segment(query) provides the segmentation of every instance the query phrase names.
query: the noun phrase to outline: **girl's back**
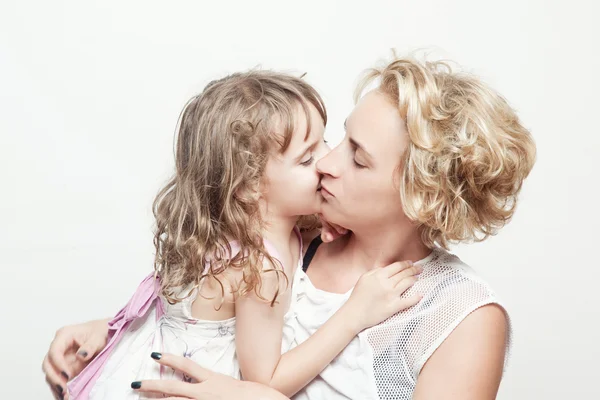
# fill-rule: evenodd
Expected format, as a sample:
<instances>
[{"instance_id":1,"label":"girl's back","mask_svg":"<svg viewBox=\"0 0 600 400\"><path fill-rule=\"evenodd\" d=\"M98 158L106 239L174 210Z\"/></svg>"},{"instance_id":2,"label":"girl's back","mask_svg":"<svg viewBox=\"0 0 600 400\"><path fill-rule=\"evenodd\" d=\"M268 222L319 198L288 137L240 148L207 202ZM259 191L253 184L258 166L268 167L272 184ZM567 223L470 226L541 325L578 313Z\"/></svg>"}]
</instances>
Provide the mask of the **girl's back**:
<instances>
[{"instance_id":1,"label":"girl's back","mask_svg":"<svg viewBox=\"0 0 600 400\"><path fill-rule=\"evenodd\" d=\"M235 290L241 283L241 272L227 270L209 280L204 280L198 288L190 285L179 292L182 301L172 304L162 295L145 316L134 321L116 346L90 394L90 399L135 399L144 398L143 394L131 390L130 383L139 379L168 379L187 380L188 378L172 370L161 369L149 356L153 352L165 352L184 356L207 368L240 379L240 370L235 349L235 327L234 296ZM298 261L293 269L291 288L282 295L290 305L284 319L282 342L282 354L290 349L294 343L294 335L296 331L295 309L297 285L295 281L299 276L296 272L301 266L301 247ZM265 246L273 257L278 258L279 254L273 246L265 241ZM239 247L232 245L233 256L239 251Z\"/></svg>"}]
</instances>

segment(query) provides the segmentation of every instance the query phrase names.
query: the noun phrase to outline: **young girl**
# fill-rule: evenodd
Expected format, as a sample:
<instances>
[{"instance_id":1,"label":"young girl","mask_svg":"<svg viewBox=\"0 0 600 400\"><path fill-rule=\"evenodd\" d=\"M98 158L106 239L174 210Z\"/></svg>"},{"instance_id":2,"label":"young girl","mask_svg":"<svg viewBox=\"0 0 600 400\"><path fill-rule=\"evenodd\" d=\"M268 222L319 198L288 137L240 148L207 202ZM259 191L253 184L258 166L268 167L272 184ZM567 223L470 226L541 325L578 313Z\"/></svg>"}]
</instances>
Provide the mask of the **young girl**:
<instances>
[{"instance_id":1,"label":"young girl","mask_svg":"<svg viewBox=\"0 0 600 400\"><path fill-rule=\"evenodd\" d=\"M181 118L176 149L176 174L155 199L154 211L157 222L155 273L145 279L130 301L109 324L110 331L108 345L81 374L69 384L70 399L139 399L140 379L167 378L189 380L173 371L160 368L150 357L160 359L160 352L180 354L211 370L269 385L289 397L305 386L341 352L357 333L419 302L420 296L400 297L415 282L419 269L409 262L392 264L365 274L358 283L349 301L307 341L291 350L295 331L295 307L298 288L297 271L302 263L302 239L297 225L299 216L318 213L322 199L315 161L329 149L322 138L327 118L323 103L316 91L301 79L268 71L252 71L233 75L211 83L185 107Z\"/></svg>"}]
</instances>

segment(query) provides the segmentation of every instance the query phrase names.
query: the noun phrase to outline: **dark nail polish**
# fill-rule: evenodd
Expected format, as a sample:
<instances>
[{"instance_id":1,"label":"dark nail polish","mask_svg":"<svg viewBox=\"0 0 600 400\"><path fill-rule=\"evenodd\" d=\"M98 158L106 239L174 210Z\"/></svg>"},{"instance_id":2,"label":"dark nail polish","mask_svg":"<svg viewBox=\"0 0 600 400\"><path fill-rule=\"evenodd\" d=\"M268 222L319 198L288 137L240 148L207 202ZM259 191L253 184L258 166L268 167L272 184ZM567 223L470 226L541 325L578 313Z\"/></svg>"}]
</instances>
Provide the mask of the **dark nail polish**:
<instances>
[{"instance_id":1,"label":"dark nail polish","mask_svg":"<svg viewBox=\"0 0 600 400\"><path fill-rule=\"evenodd\" d=\"M61 371L61 375L66 379L67 379L68 382L69 378L69 377L67 373L63 371Z\"/></svg>"},{"instance_id":2,"label":"dark nail polish","mask_svg":"<svg viewBox=\"0 0 600 400\"><path fill-rule=\"evenodd\" d=\"M61 385L57 384L55 386L59 394L62 394L63 393L63 389Z\"/></svg>"},{"instance_id":3,"label":"dark nail polish","mask_svg":"<svg viewBox=\"0 0 600 400\"><path fill-rule=\"evenodd\" d=\"M162 356L162 354L158 352L152 352L151 355L152 358L156 360L160 360Z\"/></svg>"},{"instance_id":4,"label":"dark nail polish","mask_svg":"<svg viewBox=\"0 0 600 400\"><path fill-rule=\"evenodd\" d=\"M141 383L140 381L136 381L131 383L131 388L134 389L140 389L141 387Z\"/></svg>"},{"instance_id":5,"label":"dark nail polish","mask_svg":"<svg viewBox=\"0 0 600 400\"><path fill-rule=\"evenodd\" d=\"M78 352L78 353L81 357L86 358L88 355L87 351L82 351L84 350Z\"/></svg>"}]
</instances>

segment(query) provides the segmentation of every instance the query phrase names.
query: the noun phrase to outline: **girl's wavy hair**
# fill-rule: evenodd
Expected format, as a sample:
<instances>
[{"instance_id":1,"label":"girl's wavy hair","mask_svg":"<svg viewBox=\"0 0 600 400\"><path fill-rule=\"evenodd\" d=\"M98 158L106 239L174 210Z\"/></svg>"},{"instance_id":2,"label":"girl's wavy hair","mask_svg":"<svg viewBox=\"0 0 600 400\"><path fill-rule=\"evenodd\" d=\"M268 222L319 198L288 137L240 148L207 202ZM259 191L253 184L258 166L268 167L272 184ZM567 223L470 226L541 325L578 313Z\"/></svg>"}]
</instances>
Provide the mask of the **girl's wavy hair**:
<instances>
[{"instance_id":1,"label":"girl's wavy hair","mask_svg":"<svg viewBox=\"0 0 600 400\"><path fill-rule=\"evenodd\" d=\"M261 299L275 303L278 293L271 299L265 299L260 295L261 273L273 271L278 275L283 272L280 264L266 252L261 231L263 224L259 213L260 183L270 153L283 153L289 145L295 126L297 110L302 108L308 121L307 137L310 129L309 105L314 105L326 124L327 116L323 102L317 91L300 78L270 71L255 70L243 73L236 73L209 83L202 93L192 98L185 107L180 117L175 148L175 174L156 197L153 206L156 225L154 240L156 251L154 267L161 280L161 292L169 302L174 303L183 300L178 295L182 287L197 285L206 277L213 276L221 285L223 295L224 289L217 276L228 268L242 269L243 280L236 294L243 295L254 291ZM233 256L229 240L236 240L241 250ZM267 259L272 269L264 269L263 263Z\"/></svg>"},{"instance_id":2,"label":"girl's wavy hair","mask_svg":"<svg viewBox=\"0 0 600 400\"><path fill-rule=\"evenodd\" d=\"M411 57L400 58L396 58L383 67L367 70L355 91L355 100L358 100L367 87L378 81L378 91L386 96L397 108L406 125L410 142L399 164L400 180L399 189L404 212L413 221L419 225L424 242L431 248L437 244L447 249L449 244L466 241L482 241L495 233L513 217L521 185L535 164L536 146L530 133L521 123L515 112L504 98L477 78L468 74L454 71L448 63L421 61Z\"/></svg>"}]
</instances>

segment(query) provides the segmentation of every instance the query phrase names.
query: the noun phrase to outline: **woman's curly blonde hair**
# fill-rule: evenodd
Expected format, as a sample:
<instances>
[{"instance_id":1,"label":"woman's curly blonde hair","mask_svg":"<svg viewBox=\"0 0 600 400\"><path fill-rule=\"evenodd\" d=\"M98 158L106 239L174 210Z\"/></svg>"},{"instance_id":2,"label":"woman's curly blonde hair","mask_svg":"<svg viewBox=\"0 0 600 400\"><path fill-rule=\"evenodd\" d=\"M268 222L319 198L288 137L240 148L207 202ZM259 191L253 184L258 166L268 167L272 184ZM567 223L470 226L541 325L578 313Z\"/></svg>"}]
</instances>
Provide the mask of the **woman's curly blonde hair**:
<instances>
[{"instance_id":1,"label":"woman's curly blonde hair","mask_svg":"<svg viewBox=\"0 0 600 400\"><path fill-rule=\"evenodd\" d=\"M277 262L266 252L261 232L262 222L259 211L260 183L270 152L284 153L290 143L299 106L303 109L310 127L309 104L315 106L326 124L327 116L323 102L317 91L300 78L270 71L254 70L247 72L234 74L208 84L204 91L190 100L181 113L175 148L175 174L156 197L153 207L156 223L154 242L156 252L154 265L161 282L162 293L170 303L178 302L181 289L191 284L197 285L208 276L216 277L229 267L241 269L243 278L237 294L242 295L255 291L260 298L261 273L265 272L262 261L268 260L278 275L283 272ZM233 256L230 243L234 239L240 246L240 252ZM278 294L272 299L264 299L274 303Z\"/></svg>"},{"instance_id":2,"label":"woman's curly blonde hair","mask_svg":"<svg viewBox=\"0 0 600 400\"><path fill-rule=\"evenodd\" d=\"M536 147L530 132L522 125L514 111L502 96L475 77L468 74L456 72L445 62L422 62L412 58L397 58L383 67L367 70L355 93L356 101L370 84L378 80L378 89L396 106L407 127L410 142L399 165L401 179L399 187L404 213L420 226L423 240L430 247L437 245L447 248L450 243L466 241L481 241L494 234L509 221L514 213L517 198L523 182L533 167L536 156Z\"/></svg>"}]
</instances>

